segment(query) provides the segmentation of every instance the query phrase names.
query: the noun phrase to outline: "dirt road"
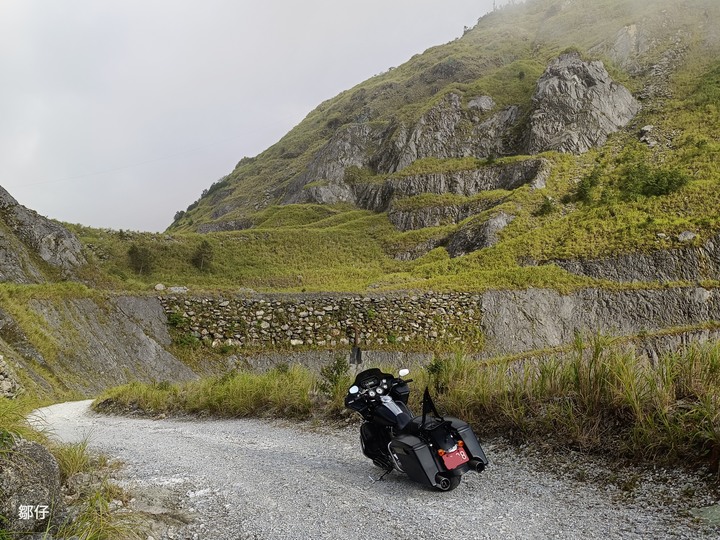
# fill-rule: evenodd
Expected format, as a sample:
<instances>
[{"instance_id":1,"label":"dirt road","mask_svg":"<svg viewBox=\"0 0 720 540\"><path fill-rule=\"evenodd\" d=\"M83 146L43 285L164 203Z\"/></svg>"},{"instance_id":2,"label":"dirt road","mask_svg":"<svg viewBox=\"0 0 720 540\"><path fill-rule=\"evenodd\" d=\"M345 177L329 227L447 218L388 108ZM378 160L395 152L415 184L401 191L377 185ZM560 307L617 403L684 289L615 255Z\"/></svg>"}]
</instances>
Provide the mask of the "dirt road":
<instances>
[{"instance_id":1,"label":"dirt road","mask_svg":"<svg viewBox=\"0 0 720 540\"><path fill-rule=\"evenodd\" d=\"M686 511L690 506L713 503L698 477L664 471L612 471L599 462L571 455L547 457L530 449L516 449L498 442L484 445L491 464L483 474L468 473L459 488L447 494L428 490L395 473L380 482L373 481L380 473L360 452L356 429L338 429L255 420L157 420L104 416L91 413L88 401L59 404L39 410L37 416L60 441L77 441L89 436L90 446L124 462L120 480L136 496L135 507L163 522L164 528L155 528L147 534L176 539L418 539L429 538L522 539L711 538L720 533L705 526L698 528Z\"/></svg>"}]
</instances>

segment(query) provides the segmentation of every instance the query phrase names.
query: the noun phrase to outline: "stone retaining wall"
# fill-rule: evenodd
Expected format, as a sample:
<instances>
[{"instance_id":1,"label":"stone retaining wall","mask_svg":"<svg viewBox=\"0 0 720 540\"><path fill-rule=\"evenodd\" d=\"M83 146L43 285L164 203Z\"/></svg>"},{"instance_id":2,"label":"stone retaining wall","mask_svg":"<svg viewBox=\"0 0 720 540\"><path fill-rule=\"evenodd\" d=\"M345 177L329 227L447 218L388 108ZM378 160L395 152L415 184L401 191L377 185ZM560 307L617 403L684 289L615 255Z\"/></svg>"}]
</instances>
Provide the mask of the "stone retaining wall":
<instances>
[{"instance_id":1,"label":"stone retaining wall","mask_svg":"<svg viewBox=\"0 0 720 540\"><path fill-rule=\"evenodd\" d=\"M492 291L481 293L401 293L369 295L315 295L307 294L218 296L164 295L159 297L169 321L181 331L180 337L193 336L215 346L237 347L240 354L275 351L348 350L356 337L363 350L420 352L460 350L485 356L494 356L535 351L571 343L577 332L618 336L650 334L668 329L718 328L720 324L720 289L696 287L669 288L614 290L588 288L565 294L547 289Z\"/></svg>"},{"instance_id":2,"label":"stone retaining wall","mask_svg":"<svg viewBox=\"0 0 720 540\"><path fill-rule=\"evenodd\" d=\"M196 338L211 341L214 346L224 345L245 348L280 349L305 348L344 348L355 342L355 337L364 349L426 349L431 342L448 346L460 342L468 350L480 350L482 346L480 296L468 294L425 294L414 295L378 296L326 296L294 295L226 298L170 296L159 297L171 324L187 331Z\"/></svg>"}]
</instances>

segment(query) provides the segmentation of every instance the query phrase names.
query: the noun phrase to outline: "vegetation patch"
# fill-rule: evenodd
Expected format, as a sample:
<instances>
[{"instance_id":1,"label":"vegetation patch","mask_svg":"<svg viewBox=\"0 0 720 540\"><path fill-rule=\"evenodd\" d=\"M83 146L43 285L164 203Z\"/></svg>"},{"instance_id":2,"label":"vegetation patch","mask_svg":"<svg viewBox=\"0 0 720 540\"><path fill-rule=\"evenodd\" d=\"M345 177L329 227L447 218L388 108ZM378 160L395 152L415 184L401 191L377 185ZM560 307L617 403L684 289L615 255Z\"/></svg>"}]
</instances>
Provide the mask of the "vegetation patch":
<instances>
[{"instance_id":1,"label":"vegetation patch","mask_svg":"<svg viewBox=\"0 0 720 540\"><path fill-rule=\"evenodd\" d=\"M720 395L720 343L690 346L683 351L664 354L654 363L600 335L587 340L578 335L570 352L549 353L533 358L479 361L460 354L448 357L436 357L426 368L415 367L411 409L420 411L421 388L429 385L441 412L468 420L480 436L505 435L519 441L540 440L558 447L570 447L589 452L665 464L690 466L703 463L716 472L720 463L720 403L714 396ZM348 363L340 360L324 368L319 376L297 366L277 368L264 374L241 372L181 385L128 385L108 391L94 403L95 410L116 412L139 411L146 414L171 413L211 414L217 416L266 416L336 420L349 415L341 403L351 379Z\"/></svg>"},{"instance_id":2,"label":"vegetation patch","mask_svg":"<svg viewBox=\"0 0 720 540\"><path fill-rule=\"evenodd\" d=\"M29 400L12 400L0 397L0 460L11 450L17 437L37 442L48 448L59 466L63 494L66 502L71 508L69 514L72 518L45 531L57 538L78 538L100 540L109 540L142 538L142 524L132 512L118 512L113 505L118 501L129 502L129 498L125 491L110 480L110 474L116 466L110 462L106 456L89 450L87 439L76 443L62 444L50 441L46 433L34 429L26 422L26 415L39 404ZM15 538L18 534L3 529L0 518L0 538Z\"/></svg>"}]
</instances>

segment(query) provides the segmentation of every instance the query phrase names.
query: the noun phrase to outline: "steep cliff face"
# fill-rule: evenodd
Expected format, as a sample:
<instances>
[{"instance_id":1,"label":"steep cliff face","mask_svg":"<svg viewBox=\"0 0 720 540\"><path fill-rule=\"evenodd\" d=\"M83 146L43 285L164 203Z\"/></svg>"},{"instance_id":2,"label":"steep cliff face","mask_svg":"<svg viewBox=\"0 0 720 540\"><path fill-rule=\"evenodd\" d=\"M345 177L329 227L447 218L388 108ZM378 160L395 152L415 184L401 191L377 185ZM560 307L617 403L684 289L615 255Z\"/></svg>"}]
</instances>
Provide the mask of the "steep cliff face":
<instances>
[{"instance_id":1,"label":"steep cliff face","mask_svg":"<svg viewBox=\"0 0 720 540\"><path fill-rule=\"evenodd\" d=\"M519 107L512 106L488 116L489 109L485 109L483 114L479 112L478 103L483 103L487 108L493 102L490 96L481 96L471 99L472 107L463 107L461 95L452 92L426 113L422 115L414 125L409 126L404 123L391 125L379 153L371 162L374 169L380 172L392 173L403 169L419 159L430 157L445 158L472 156L483 157L512 154L512 148L507 141L519 115Z\"/></svg>"},{"instance_id":2,"label":"steep cliff face","mask_svg":"<svg viewBox=\"0 0 720 540\"><path fill-rule=\"evenodd\" d=\"M388 179L380 184L371 183L367 184L360 183L352 186L355 196L354 202L357 206L378 212L388 211L395 200L425 194L452 194L470 197L487 191L500 190L510 191L525 184L541 184L548 173L548 163L541 159L531 159L506 164L482 166L476 169L456 171L445 173L433 173L413 175L405 175Z\"/></svg>"},{"instance_id":3,"label":"steep cliff face","mask_svg":"<svg viewBox=\"0 0 720 540\"><path fill-rule=\"evenodd\" d=\"M368 124L355 124L341 129L315 156L308 168L290 184L284 202L315 202L323 204L350 202L375 211L387 211L389 200L384 194L409 196L420 193L453 193L474 194L481 190L514 189L528 182L529 173L523 166L484 168L459 174L435 174L388 180L384 185L365 187L360 194L345 182L346 167L370 168L377 174L396 174L422 158L443 159L469 157L483 158L514 154L536 154L550 150L579 153L604 144L608 136L625 126L639 112L640 106L627 89L611 80L601 61L585 62L576 54L566 54L552 62L537 83L529 118L522 118L520 106L513 106L491 113L496 104L491 96L475 96L465 106L459 93L449 93L412 125L392 124L383 131ZM524 166L537 167L538 160L527 160ZM517 133L527 133L524 142L518 139Z\"/></svg>"},{"instance_id":4,"label":"steep cliff face","mask_svg":"<svg viewBox=\"0 0 720 540\"><path fill-rule=\"evenodd\" d=\"M86 263L80 243L76 237L60 225L19 204L7 191L0 187L0 282L37 283L46 281L48 270L57 272L63 277L72 277L77 269Z\"/></svg>"},{"instance_id":5,"label":"steep cliff face","mask_svg":"<svg viewBox=\"0 0 720 540\"><path fill-rule=\"evenodd\" d=\"M619 336L658 331L667 328L690 326L720 320L720 297L717 290L698 287L648 290L614 291L599 289L587 289L571 294L563 294L550 290L534 289L523 291L494 291L483 294L483 330L486 334L487 354L504 354L508 351L531 351L571 343L576 332L597 333Z\"/></svg>"},{"instance_id":6,"label":"steep cliff face","mask_svg":"<svg viewBox=\"0 0 720 540\"><path fill-rule=\"evenodd\" d=\"M145 297L120 297L114 298L81 297L50 300L35 299L29 301L22 324L6 311L0 311L0 351L7 369L7 379L12 382L12 387L8 383L6 395L14 395L29 385L25 390L50 394L55 391L63 390L91 396L109 387L137 380L148 382L167 380L175 381L195 378L193 371L166 350L171 343L165 315L157 299Z\"/></svg>"}]
</instances>

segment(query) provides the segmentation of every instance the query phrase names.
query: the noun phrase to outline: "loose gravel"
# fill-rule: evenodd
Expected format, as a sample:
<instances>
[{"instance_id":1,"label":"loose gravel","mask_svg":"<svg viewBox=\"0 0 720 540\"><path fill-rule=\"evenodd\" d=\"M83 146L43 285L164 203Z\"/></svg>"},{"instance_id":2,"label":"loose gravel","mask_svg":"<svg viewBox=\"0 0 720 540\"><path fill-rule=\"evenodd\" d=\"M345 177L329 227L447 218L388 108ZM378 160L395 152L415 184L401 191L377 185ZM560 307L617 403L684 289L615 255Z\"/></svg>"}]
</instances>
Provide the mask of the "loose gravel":
<instances>
[{"instance_id":1,"label":"loose gravel","mask_svg":"<svg viewBox=\"0 0 720 540\"><path fill-rule=\"evenodd\" d=\"M571 453L549 453L531 446L519 448L498 440L483 444L491 464L482 474L468 473L455 491L443 493L421 487L396 472L377 482L380 472L360 452L357 427L342 429L306 424L298 426L285 422L254 420L144 419L97 415L89 410L90 400L55 405L36 411L35 422L45 424L57 439L70 443L89 437L89 446L124 462L119 481L136 497L130 506L153 519L143 534L147 538L235 540L242 539L420 539L429 538L502 539L611 539L720 538L720 527L693 520L689 509L717 504L718 499L706 477L672 470L625 467Z\"/></svg>"}]
</instances>

